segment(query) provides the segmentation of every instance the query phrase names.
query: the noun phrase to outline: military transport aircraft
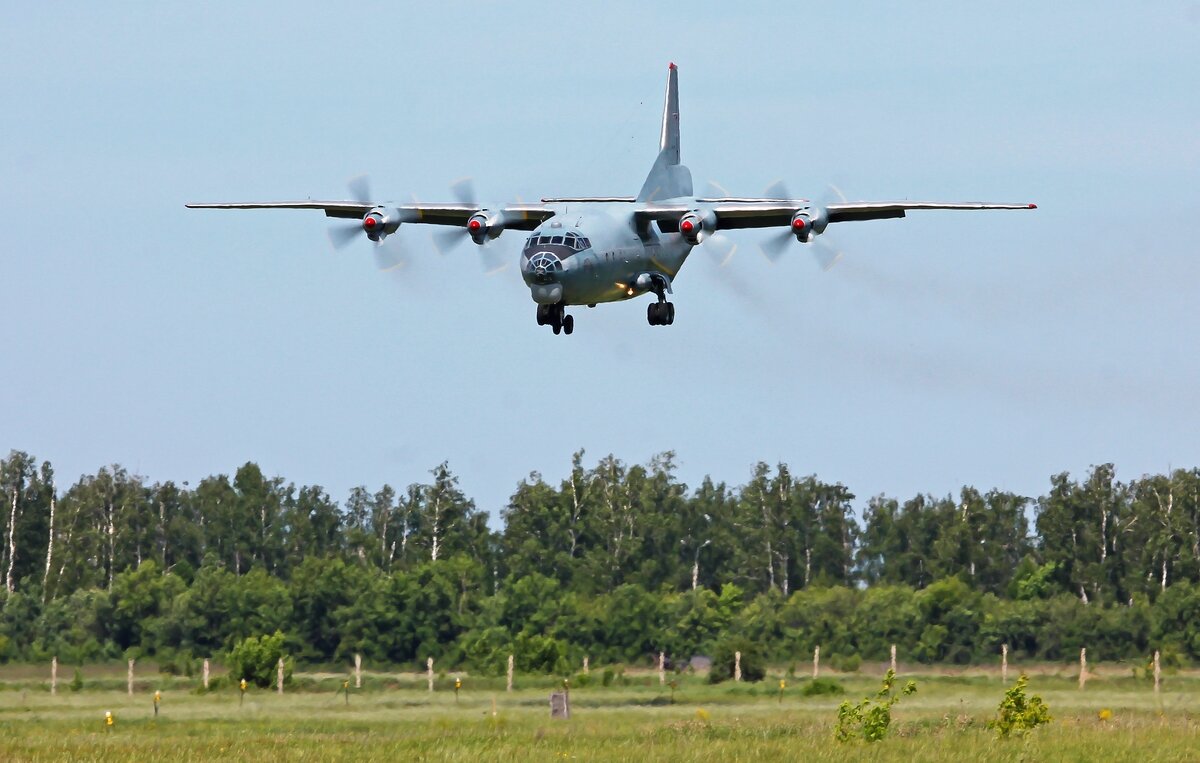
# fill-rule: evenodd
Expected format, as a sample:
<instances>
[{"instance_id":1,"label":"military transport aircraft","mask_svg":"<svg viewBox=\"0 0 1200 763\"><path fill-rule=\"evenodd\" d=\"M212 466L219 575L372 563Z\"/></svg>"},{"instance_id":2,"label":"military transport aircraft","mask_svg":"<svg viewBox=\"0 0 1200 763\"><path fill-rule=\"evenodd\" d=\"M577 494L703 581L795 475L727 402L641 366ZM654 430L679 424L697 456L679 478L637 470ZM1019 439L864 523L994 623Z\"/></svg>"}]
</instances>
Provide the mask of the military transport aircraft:
<instances>
[{"instance_id":1,"label":"military transport aircraft","mask_svg":"<svg viewBox=\"0 0 1200 763\"><path fill-rule=\"evenodd\" d=\"M575 322L567 307L622 301L650 293L657 299L646 308L649 325L672 325L675 317L675 305L667 300L673 281L694 247L709 239L712 246L723 246L714 234L720 230L776 227L782 229L782 245L791 238L811 244L833 223L904 217L909 210L1036 209L1035 204L952 203L898 201L817 203L789 197L778 184L763 197L695 197L689 169L680 163L678 70L670 63L661 131L659 153L637 197L549 197L536 204L481 205L461 186L455 203L381 203L370 200L364 183L352 188L360 198L352 201L308 201L188 204L190 208L247 209L322 209L327 217L358 220L350 231L378 243L408 222L458 227L475 243L483 246L506 230L530 231L520 256L522 275L532 294L538 325L550 325L554 333L572 334Z\"/></svg>"}]
</instances>

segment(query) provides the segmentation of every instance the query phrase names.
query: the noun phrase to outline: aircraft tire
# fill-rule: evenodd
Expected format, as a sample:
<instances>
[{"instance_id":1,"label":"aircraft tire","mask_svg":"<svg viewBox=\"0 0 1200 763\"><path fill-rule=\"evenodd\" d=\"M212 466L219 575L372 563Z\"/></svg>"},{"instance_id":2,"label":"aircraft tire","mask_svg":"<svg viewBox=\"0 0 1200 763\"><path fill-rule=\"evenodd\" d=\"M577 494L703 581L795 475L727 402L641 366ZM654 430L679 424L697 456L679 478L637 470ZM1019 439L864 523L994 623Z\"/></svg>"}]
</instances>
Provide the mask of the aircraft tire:
<instances>
[{"instance_id":1,"label":"aircraft tire","mask_svg":"<svg viewBox=\"0 0 1200 763\"><path fill-rule=\"evenodd\" d=\"M658 303L650 303L647 308L647 318L648 324L652 326L656 325L660 325L659 318Z\"/></svg>"},{"instance_id":2,"label":"aircraft tire","mask_svg":"<svg viewBox=\"0 0 1200 763\"><path fill-rule=\"evenodd\" d=\"M675 316L675 306L670 302L665 303L666 311L666 316L665 325L673 325Z\"/></svg>"},{"instance_id":3,"label":"aircraft tire","mask_svg":"<svg viewBox=\"0 0 1200 763\"><path fill-rule=\"evenodd\" d=\"M562 324L558 323L554 323L552 326L553 332L555 335L559 335L563 328Z\"/></svg>"},{"instance_id":4,"label":"aircraft tire","mask_svg":"<svg viewBox=\"0 0 1200 763\"><path fill-rule=\"evenodd\" d=\"M573 316L568 315L563 318L562 327L565 334L569 335L573 334L574 322Z\"/></svg>"}]
</instances>

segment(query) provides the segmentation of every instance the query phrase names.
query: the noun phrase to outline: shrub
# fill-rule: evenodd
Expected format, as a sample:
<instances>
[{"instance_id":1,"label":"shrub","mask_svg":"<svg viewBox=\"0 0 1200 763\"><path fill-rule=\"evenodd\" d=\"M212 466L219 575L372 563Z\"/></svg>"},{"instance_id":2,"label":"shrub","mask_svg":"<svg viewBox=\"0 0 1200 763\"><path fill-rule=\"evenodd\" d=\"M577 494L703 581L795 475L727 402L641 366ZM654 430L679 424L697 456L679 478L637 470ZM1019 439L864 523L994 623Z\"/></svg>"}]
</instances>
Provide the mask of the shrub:
<instances>
[{"instance_id":1,"label":"shrub","mask_svg":"<svg viewBox=\"0 0 1200 763\"><path fill-rule=\"evenodd\" d=\"M756 646L745 637L735 637L722 640L716 645L708 678L709 683L719 683L733 678L737 651L741 653L740 667L742 680L750 682L761 681L765 675L765 667Z\"/></svg>"},{"instance_id":2,"label":"shrub","mask_svg":"<svg viewBox=\"0 0 1200 763\"><path fill-rule=\"evenodd\" d=\"M614 671L610 668L606 667L603 672L601 682L603 687L607 687L611 685L615 676Z\"/></svg>"},{"instance_id":3,"label":"shrub","mask_svg":"<svg viewBox=\"0 0 1200 763\"><path fill-rule=\"evenodd\" d=\"M1026 675L1022 674L1012 688L1007 691L999 706L997 718L988 722L988 727L996 730L1001 737L1008 737L1013 731L1022 734L1050 721L1049 709L1038 695L1027 697L1025 691L1028 679Z\"/></svg>"},{"instance_id":4,"label":"shrub","mask_svg":"<svg viewBox=\"0 0 1200 763\"><path fill-rule=\"evenodd\" d=\"M845 657L835 655L831 660L832 667L839 672L853 673L858 671L861 665L861 658L856 653Z\"/></svg>"},{"instance_id":5,"label":"shrub","mask_svg":"<svg viewBox=\"0 0 1200 763\"><path fill-rule=\"evenodd\" d=\"M811 681L802 688L801 695L806 696L837 695L844 694L844 689L840 683L830 678L818 678Z\"/></svg>"},{"instance_id":6,"label":"shrub","mask_svg":"<svg viewBox=\"0 0 1200 763\"><path fill-rule=\"evenodd\" d=\"M286 658L283 651L284 635L278 630L274 635L257 637L251 636L236 644L228 654L229 678L233 681L245 680L261 688L270 687L276 678L278 661L284 658L285 670L284 682L290 682L294 662L290 658Z\"/></svg>"},{"instance_id":7,"label":"shrub","mask_svg":"<svg viewBox=\"0 0 1200 763\"><path fill-rule=\"evenodd\" d=\"M72 681L69 684L69 689L73 692L78 692L82 690L83 686L83 681L81 671L79 668L75 668Z\"/></svg>"},{"instance_id":8,"label":"shrub","mask_svg":"<svg viewBox=\"0 0 1200 763\"><path fill-rule=\"evenodd\" d=\"M906 696L916 692L916 685L914 681L909 681L898 695L894 693L895 672L889 669L884 678L881 690L873 698L867 697L855 706L845 700L839 707L837 721L835 727L835 738L840 742L845 742L860 738L868 742L874 742L883 739L890 725L891 717L891 707L901 700L901 696Z\"/></svg>"}]
</instances>

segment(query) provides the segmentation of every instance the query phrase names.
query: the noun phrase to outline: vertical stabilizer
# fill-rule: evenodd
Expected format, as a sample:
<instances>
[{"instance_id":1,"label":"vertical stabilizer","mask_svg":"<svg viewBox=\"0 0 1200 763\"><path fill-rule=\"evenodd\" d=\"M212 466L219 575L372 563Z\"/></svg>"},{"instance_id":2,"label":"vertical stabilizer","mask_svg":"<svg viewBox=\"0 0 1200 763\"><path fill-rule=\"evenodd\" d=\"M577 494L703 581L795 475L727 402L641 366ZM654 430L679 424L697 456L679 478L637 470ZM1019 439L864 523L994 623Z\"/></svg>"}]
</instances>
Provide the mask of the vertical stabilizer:
<instances>
[{"instance_id":1,"label":"vertical stabilizer","mask_svg":"<svg viewBox=\"0 0 1200 763\"><path fill-rule=\"evenodd\" d=\"M660 152L667 154L667 165L679 165L680 159L679 109L678 90L678 74L676 64L670 63L669 72L662 121L660 141Z\"/></svg>"},{"instance_id":2,"label":"vertical stabilizer","mask_svg":"<svg viewBox=\"0 0 1200 763\"><path fill-rule=\"evenodd\" d=\"M660 152L637 198L638 201L651 201L689 196L693 193L690 171L680 163L679 103L678 92L678 69L672 62L669 69L660 137Z\"/></svg>"}]
</instances>

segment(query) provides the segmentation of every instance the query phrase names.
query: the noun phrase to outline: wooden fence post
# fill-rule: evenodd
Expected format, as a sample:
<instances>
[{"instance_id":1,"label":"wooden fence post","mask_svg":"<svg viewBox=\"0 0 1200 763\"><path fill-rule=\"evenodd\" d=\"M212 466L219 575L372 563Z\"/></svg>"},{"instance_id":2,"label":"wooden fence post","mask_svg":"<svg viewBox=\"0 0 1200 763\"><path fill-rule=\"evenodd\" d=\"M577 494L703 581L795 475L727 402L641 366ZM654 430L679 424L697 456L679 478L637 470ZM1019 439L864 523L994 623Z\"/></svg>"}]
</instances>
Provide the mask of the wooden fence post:
<instances>
[{"instance_id":1,"label":"wooden fence post","mask_svg":"<svg viewBox=\"0 0 1200 763\"><path fill-rule=\"evenodd\" d=\"M206 658L203 662L202 676L203 686L206 691L209 689L209 684L210 666L209 659Z\"/></svg>"},{"instance_id":2,"label":"wooden fence post","mask_svg":"<svg viewBox=\"0 0 1200 763\"><path fill-rule=\"evenodd\" d=\"M434 687L434 676L433 669L434 661L432 657L428 657L427 660L427 673L428 691L433 693Z\"/></svg>"},{"instance_id":3,"label":"wooden fence post","mask_svg":"<svg viewBox=\"0 0 1200 763\"><path fill-rule=\"evenodd\" d=\"M892 643L890 651L890 668L893 673L897 673L897 660L896 645Z\"/></svg>"},{"instance_id":4,"label":"wooden fence post","mask_svg":"<svg viewBox=\"0 0 1200 763\"><path fill-rule=\"evenodd\" d=\"M1007 684L1008 664L1007 656L1008 652L1008 648L1007 644L1002 644L1002 664L1001 668L1002 678L1002 683Z\"/></svg>"},{"instance_id":5,"label":"wooden fence post","mask_svg":"<svg viewBox=\"0 0 1200 763\"><path fill-rule=\"evenodd\" d=\"M1079 688L1080 690L1084 689L1087 677L1087 671L1086 648L1081 648L1080 657L1080 665Z\"/></svg>"},{"instance_id":6,"label":"wooden fence post","mask_svg":"<svg viewBox=\"0 0 1200 763\"><path fill-rule=\"evenodd\" d=\"M284 661L282 657L278 659L277 668L277 690L278 694L282 695L284 690Z\"/></svg>"},{"instance_id":7,"label":"wooden fence post","mask_svg":"<svg viewBox=\"0 0 1200 763\"><path fill-rule=\"evenodd\" d=\"M658 670L660 682L660 685L665 685L665 653L660 650L658 664Z\"/></svg>"},{"instance_id":8,"label":"wooden fence post","mask_svg":"<svg viewBox=\"0 0 1200 763\"><path fill-rule=\"evenodd\" d=\"M819 645L814 648L813 665L813 672L812 676L813 680L817 679L819 675L820 647Z\"/></svg>"},{"instance_id":9,"label":"wooden fence post","mask_svg":"<svg viewBox=\"0 0 1200 763\"><path fill-rule=\"evenodd\" d=\"M355 689L361 689L361 654L355 653Z\"/></svg>"},{"instance_id":10,"label":"wooden fence post","mask_svg":"<svg viewBox=\"0 0 1200 763\"><path fill-rule=\"evenodd\" d=\"M514 667L514 655L510 654L507 661L507 674L506 691L510 693L513 689Z\"/></svg>"},{"instance_id":11,"label":"wooden fence post","mask_svg":"<svg viewBox=\"0 0 1200 763\"><path fill-rule=\"evenodd\" d=\"M1154 689L1156 701L1159 701L1160 691L1161 670L1160 659L1160 651L1155 649L1153 663Z\"/></svg>"},{"instance_id":12,"label":"wooden fence post","mask_svg":"<svg viewBox=\"0 0 1200 763\"><path fill-rule=\"evenodd\" d=\"M134 669L135 659L128 659L127 678L127 692L129 696L133 696Z\"/></svg>"},{"instance_id":13,"label":"wooden fence post","mask_svg":"<svg viewBox=\"0 0 1200 763\"><path fill-rule=\"evenodd\" d=\"M741 663L741 651L735 651L734 678L735 682L740 682L742 678Z\"/></svg>"},{"instance_id":14,"label":"wooden fence post","mask_svg":"<svg viewBox=\"0 0 1200 763\"><path fill-rule=\"evenodd\" d=\"M51 669L51 680L50 691L52 696L56 695L57 681L57 673L58 665L57 658L56 656L52 658Z\"/></svg>"}]
</instances>

